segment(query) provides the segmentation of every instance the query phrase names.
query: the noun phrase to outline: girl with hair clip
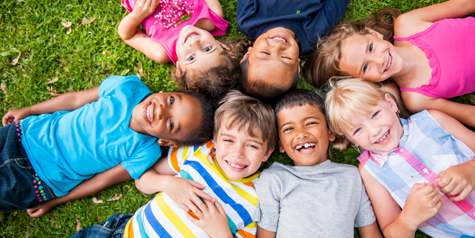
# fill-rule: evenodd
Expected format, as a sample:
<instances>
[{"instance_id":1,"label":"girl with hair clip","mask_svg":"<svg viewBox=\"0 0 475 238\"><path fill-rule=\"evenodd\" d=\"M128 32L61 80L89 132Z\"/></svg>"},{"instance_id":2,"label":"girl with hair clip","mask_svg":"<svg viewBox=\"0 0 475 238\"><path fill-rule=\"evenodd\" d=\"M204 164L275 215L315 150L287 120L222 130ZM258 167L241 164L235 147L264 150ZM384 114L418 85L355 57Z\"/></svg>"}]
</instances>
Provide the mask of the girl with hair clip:
<instances>
[{"instance_id":1,"label":"girl with hair clip","mask_svg":"<svg viewBox=\"0 0 475 238\"><path fill-rule=\"evenodd\" d=\"M326 106L331 130L340 136L340 140L346 140L366 150L358 157L360 173L371 201L381 230L385 237L413 237L418 228L432 237L475 237L475 195L473 191L475 184L475 152L475 134L453 118L439 111L433 110L425 110L406 119L398 118L398 107L393 95L381 84L377 85L366 80L353 78L337 81L330 81L331 90L327 93ZM346 144L339 142L339 149L344 149Z\"/></svg>"},{"instance_id":2,"label":"girl with hair clip","mask_svg":"<svg viewBox=\"0 0 475 238\"><path fill-rule=\"evenodd\" d=\"M212 98L220 96L231 87L236 86L235 78L228 79L226 76L240 73L238 60L228 53L229 47L214 38L225 34L229 24L223 17L223 11L219 0L190 0L186 1L170 0L122 0L122 5L130 12L121 22L118 28L119 35L127 44L143 53L152 60L161 63L167 63L171 61L176 65L176 80L181 90L191 90L203 93ZM145 33L136 28L140 23L144 27Z\"/></svg>"},{"instance_id":3,"label":"girl with hair clip","mask_svg":"<svg viewBox=\"0 0 475 238\"><path fill-rule=\"evenodd\" d=\"M304 69L304 74L310 83L317 87L321 87L331 76L344 75L365 78L374 82L381 82L389 78L393 78L402 91L401 95L405 105L410 112L416 113L426 109L435 109L447 114L468 126L475 127L475 106L454 102L448 99L475 91L475 62L469 58L475 54L475 39L470 32L475 28L475 17L460 18L475 12L475 1L465 0L452 0L418 9L402 14L395 8L387 8L379 10L375 19L358 22L347 22L341 23L333 30L329 36L320 39L316 49L309 58Z\"/></svg>"}]
</instances>

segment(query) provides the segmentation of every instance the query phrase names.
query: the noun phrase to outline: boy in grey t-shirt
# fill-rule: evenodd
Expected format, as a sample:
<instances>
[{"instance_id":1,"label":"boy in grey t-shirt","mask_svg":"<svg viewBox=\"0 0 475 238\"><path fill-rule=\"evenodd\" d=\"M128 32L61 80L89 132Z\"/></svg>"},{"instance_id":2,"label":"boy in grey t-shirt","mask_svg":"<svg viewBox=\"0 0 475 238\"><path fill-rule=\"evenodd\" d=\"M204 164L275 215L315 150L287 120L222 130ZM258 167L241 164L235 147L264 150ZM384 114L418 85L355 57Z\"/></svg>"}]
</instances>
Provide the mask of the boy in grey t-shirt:
<instances>
[{"instance_id":1,"label":"boy in grey t-shirt","mask_svg":"<svg viewBox=\"0 0 475 238\"><path fill-rule=\"evenodd\" d=\"M361 237L381 237L371 205L363 185L357 167L348 165L333 163L327 159L328 142L336 140L334 134L329 131L325 118L325 110L323 100L316 94L307 90L295 90L287 93L277 104L275 111L277 121L279 137L279 148L281 152L286 152L294 162L295 166L284 165L276 162L268 169L262 172L261 176L255 185L259 201L255 219L258 225L257 237L354 237L354 227L357 227Z\"/></svg>"}]
</instances>

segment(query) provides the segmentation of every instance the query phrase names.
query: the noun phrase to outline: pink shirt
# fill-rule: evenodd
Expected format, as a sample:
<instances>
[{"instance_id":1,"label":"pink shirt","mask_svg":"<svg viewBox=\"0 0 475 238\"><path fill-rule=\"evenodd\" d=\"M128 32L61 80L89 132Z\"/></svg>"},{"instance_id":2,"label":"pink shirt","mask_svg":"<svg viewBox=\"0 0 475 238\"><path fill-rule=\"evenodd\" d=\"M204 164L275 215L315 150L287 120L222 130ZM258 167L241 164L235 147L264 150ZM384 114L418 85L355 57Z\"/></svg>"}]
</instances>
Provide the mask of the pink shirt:
<instances>
[{"instance_id":1,"label":"pink shirt","mask_svg":"<svg viewBox=\"0 0 475 238\"><path fill-rule=\"evenodd\" d=\"M471 17L466 18L446 19L436 22L430 27L423 31L408 37L398 37L394 36L394 39L400 41L408 41L412 44L420 48L427 55L432 72L429 84L414 88L401 87L400 91L411 91L420 93L433 98L444 98L446 99L470 93L475 91L475 60L472 59L475 54L475 37L473 37L473 29L475 29L475 18Z\"/></svg>"},{"instance_id":2,"label":"pink shirt","mask_svg":"<svg viewBox=\"0 0 475 238\"><path fill-rule=\"evenodd\" d=\"M158 23L156 23L157 19L153 17L161 11L159 6L151 15L144 19L141 23L145 29L148 36L155 42L162 46L173 63L176 64L177 59L176 50L176 44L180 34L181 29L185 26L190 25L194 25L201 19L206 18L212 21L216 28L210 32L213 37L224 35L229 24L228 22L219 16L209 8L204 0L187 0L191 2L195 1L194 7L195 7L190 19L183 22L175 27L165 29ZM126 9L127 11L132 12L135 5L136 0L121 0L122 4Z\"/></svg>"}]
</instances>

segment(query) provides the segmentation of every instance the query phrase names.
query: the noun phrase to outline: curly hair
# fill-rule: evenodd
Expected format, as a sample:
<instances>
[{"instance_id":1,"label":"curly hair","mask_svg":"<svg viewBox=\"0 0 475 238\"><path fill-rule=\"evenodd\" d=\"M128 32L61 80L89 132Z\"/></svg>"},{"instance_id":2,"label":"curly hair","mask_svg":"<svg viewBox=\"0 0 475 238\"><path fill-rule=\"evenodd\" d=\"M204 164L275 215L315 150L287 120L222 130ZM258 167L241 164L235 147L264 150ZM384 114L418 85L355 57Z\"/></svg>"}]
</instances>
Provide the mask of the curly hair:
<instances>
[{"instance_id":1,"label":"curly hair","mask_svg":"<svg viewBox=\"0 0 475 238\"><path fill-rule=\"evenodd\" d=\"M399 10L392 7L379 9L374 18L364 19L358 22L354 21L343 22L335 27L328 36L323 37L318 40L316 47L309 56L303 68L303 74L308 83L318 88L322 88L332 76L342 76L346 74L339 67L340 60L342 55L342 47L346 39L355 34L363 35L371 33L366 29L369 28L375 30L383 35L383 39L393 43L394 25L396 18L401 14Z\"/></svg>"}]
</instances>

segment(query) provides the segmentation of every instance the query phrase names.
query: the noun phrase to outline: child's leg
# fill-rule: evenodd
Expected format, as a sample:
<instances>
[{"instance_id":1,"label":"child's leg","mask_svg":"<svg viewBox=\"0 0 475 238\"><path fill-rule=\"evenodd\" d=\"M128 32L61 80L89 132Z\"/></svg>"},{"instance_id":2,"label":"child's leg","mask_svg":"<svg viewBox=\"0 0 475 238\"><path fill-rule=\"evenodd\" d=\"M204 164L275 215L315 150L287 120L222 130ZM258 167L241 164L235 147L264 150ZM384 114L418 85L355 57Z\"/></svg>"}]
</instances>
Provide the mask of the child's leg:
<instances>
[{"instance_id":1,"label":"child's leg","mask_svg":"<svg viewBox=\"0 0 475 238\"><path fill-rule=\"evenodd\" d=\"M132 218L133 214L118 213L113 215L105 222L94 225L81 230L77 232L68 238L96 237L99 238L122 238L126 225L131 218Z\"/></svg>"},{"instance_id":2,"label":"child's leg","mask_svg":"<svg viewBox=\"0 0 475 238\"><path fill-rule=\"evenodd\" d=\"M21 132L19 123L15 122L0 129L0 143L2 141L0 155L0 211L7 211L20 210L35 207L55 197L49 190L42 180L38 178L31 164L21 143Z\"/></svg>"}]
</instances>

